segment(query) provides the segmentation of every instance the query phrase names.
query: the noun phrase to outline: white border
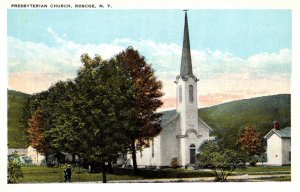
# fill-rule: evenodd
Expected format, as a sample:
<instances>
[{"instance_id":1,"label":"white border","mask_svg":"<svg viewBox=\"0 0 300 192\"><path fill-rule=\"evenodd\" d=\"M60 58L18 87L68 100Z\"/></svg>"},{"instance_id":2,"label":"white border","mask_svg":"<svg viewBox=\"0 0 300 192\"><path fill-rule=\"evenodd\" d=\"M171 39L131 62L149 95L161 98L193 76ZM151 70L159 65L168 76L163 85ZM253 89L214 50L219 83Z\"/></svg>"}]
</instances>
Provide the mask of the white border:
<instances>
[{"instance_id":1,"label":"white border","mask_svg":"<svg viewBox=\"0 0 300 192\"><path fill-rule=\"evenodd\" d=\"M0 113L0 149L1 153L0 158L0 190L9 192L12 191L23 191L21 192L64 190L76 192L83 191L113 191L117 190L128 191L152 191L184 191L188 190L205 192L210 191L234 192L235 191L260 191L269 192L267 191L278 192L286 191L293 192L300 188L295 185L300 181L300 174L296 172L299 168L300 156L299 151L300 141L297 137L299 134L299 117L300 111L298 99L300 98L299 75L299 67L300 61L299 57L300 49L299 43L300 37L300 5L299 1L295 0L290 1L286 0L247 0L243 1L235 0L200 0L196 1L188 0L181 1L177 0L154 0L150 1L142 0L110 0L65 0L62 2L70 4L83 3L88 4L92 3L97 4L111 4L114 9L184 9L188 8L193 9L292 9L293 40L292 51L293 55L292 78L292 85L291 83L292 94L292 182L286 182L230 183L186 183L164 184L72 184L28 184L6 185L6 165L7 143L7 90L7 43L6 39L7 37L6 27L7 25L6 10L13 3L17 3L22 4L26 3L37 4L61 4L62 0L1 0L0 23L1 23L0 32L0 56L1 62L0 75L1 79L0 92L0 104L1 108Z\"/></svg>"}]
</instances>

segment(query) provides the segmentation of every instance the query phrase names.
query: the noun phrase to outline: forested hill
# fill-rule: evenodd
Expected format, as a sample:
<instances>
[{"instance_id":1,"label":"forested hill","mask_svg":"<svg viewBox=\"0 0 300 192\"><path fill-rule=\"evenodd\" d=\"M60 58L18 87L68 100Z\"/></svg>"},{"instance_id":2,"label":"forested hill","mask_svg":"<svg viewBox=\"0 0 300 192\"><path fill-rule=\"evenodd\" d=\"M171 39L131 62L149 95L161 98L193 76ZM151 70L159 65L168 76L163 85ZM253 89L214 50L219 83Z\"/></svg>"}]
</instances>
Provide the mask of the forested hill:
<instances>
[{"instance_id":1,"label":"forested hill","mask_svg":"<svg viewBox=\"0 0 300 192\"><path fill-rule=\"evenodd\" d=\"M230 102L210 107L200 109L199 114L202 119L209 125L214 129L213 134L223 134L224 137L231 138L231 142L234 143L241 128L247 125L254 125L261 134L264 135L272 128L272 122L276 120L279 121L282 127L286 127L291 125L291 94L279 94L281 95L276 95L253 98Z\"/></svg>"},{"instance_id":2,"label":"forested hill","mask_svg":"<svg viewBox=\"0 0 300 192\"><path fill-rule=\"evenodd\" d=\"M8 143L10 148L23 148L27 147L26 136L26 124L22 123L22 119L23 107L24 103L29 96L30 98L30 95L28 94L12 90L8 90L8 114L8 123L7 121L8 129Z\"/></svg>"},{"instance_id":3,"label":"forested hill","mask_svg":"<svg viewBox=\"0 0 300 192\"><path fill-rule=\"evenodd\" d=\"M266 134L272 127L272 122L276 120L280 121L282 127L290 126L291 118L291 94L282 94L280 95L275 95L242 100L230 102L215 106L199 109L199 115L204 121L214 129L213 135L222 134L234 143L241 128L248 124L255 125L262 135ZM26 123L22 122L22 115L24 102L30 95L12 90L8 90L8 142L10 148L23 148L27 147L26 138Z\"/></svg>"}]
</instances>

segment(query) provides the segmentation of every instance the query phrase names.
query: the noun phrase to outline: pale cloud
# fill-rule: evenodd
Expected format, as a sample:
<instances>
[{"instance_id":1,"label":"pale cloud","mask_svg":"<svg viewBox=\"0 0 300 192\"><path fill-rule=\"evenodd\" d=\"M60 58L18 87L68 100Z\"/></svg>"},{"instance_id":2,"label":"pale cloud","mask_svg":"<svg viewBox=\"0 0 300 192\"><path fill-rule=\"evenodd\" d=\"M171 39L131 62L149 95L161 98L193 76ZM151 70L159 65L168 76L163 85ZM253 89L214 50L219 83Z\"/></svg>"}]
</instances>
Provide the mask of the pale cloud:
<instances>
[{"instance_id":1,"label":"pale cloud","mask_svg":"<svg viewBox=\"0 0 300 192\"><path fill-rule=\"evenodd\" d=\"M65 35L64 33L64 38L60 38L62 37L58 37L60 36L50 27L48 27L47 30L48 33L51 34L54 39L55 39L56 43L60 43L58 44L62 43L63 44L67 42L65 39L63 39L66 38L66 33Z\"/></svg>"},{"instance_id":2,"label":"pale cloud","mask_svg":"<svg viewBox=\"0 0 300 192\"><path fill-rule=\"evenodd\" d=\"M60 80L65 80L76 76L76 72L81 65L80 56L84 53L88 53L91 57L99 53L103 59L107 59L111 57L130 46L132 46L139 51L154 68L159 79L163 81L165 95L163 99L165 102L165 107L175 107L176 87L174 81L180 70L181 46L173 43L159 43L147 40L116 39L112 43L92 44L80 44L69 40L66 34L59 36L50 26L47 31L57 45L52 47L43 44L23 41L13 37L8 37L9 88L14 89L28 93L33 93L45 90L52 84ZM192 50L193 73L199 78L198 87L199 103L201 107L212 105L233 100L265 95L284 93L290 93L291 55L290 49L282 49L275 53L260 53L245 59L235 56L230 53L225 53L218 50Z\"/></svg>"},{"instance_id":3,"label":"pale cloud","mask_svg":"<svg viewBox=\"0 0 300 192\"><path fill-rule=\"evenodd\" d=\"M247 60L251 69L251 71L263 72L274 73L279 73L290 74L291 72L292 53L291 50L287 49L282 49L277 53L262 53L254 55Z\"/></svg>"}]
</instances>

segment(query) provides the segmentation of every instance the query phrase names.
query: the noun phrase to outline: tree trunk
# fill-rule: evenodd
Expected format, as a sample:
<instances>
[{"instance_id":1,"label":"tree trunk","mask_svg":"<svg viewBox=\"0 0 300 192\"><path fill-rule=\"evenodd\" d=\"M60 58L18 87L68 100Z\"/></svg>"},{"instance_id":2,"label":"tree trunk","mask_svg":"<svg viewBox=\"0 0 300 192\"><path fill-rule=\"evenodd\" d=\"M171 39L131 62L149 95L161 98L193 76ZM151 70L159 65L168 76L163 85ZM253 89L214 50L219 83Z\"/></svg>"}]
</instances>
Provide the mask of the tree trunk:
<instances>
[{"instance_id":1,"label":"tree trunk","mask_svg":"<svg viewBox=\"0 0 300 192\"><path fill-rule=\"evenodd\" d=\"M135 140L132 140L131 147L132 154L133 168L134 175L138 175L138 171L137 164L136 155Z\"/></svg>"},{"instance_id":2,"label":"tree trunk","mask_svg":"<svg viewBox=\"0 0 300 192\"><path fill-rule=\"evenodd\" d=\"M72 163L75 164L75 155L76 154L72 153Z\"/></svg>"},{"instance_id":3,"label":"tree trunk","mask_svg":"<svg viewBox=\"0 0 300 192\"><path fill-rule=\"evenodd\" d=\"M106 168L105 163L102 163L102 177L103 183L107 183L106 172Z\"/></svg>"},{"instance_id":4,"label":"tree trunk","mask_svg":"<svg viewBox=\"0 0 300 192\"><path fill-rule=\"evenodd\" d=\"M112 162L110 160L108 163L108 171L107 172L111 174L113 173L112 164Z\"/></svg>"}]
</instances>

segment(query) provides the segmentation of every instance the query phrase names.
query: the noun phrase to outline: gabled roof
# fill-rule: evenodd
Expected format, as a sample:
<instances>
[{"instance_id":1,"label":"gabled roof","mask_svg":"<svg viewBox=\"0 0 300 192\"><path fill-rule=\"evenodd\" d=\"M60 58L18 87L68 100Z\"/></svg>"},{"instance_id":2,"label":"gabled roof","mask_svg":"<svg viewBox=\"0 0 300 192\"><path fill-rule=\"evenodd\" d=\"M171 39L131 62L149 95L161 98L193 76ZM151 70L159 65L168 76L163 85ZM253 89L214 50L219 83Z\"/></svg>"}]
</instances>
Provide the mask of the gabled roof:
<instances>
[{"instance_id":1,"label":"gabled roof","mask_svg":"<svg viewBox=\"0 0 300 192\"><path fill-rule=\"evenodd\" d=\"M163 126L168 124L175 119L181 115L175 110L171 110L167 111L161 112L162 113L161 120L161 125Z\"/></svg>"},{"instance_id":2,"label":"gabled roof","mask_svg":"<svg viewBox=\"0 0 300 192\"><path fill-rule=\"evenodd\" d=\"M213 131L213 129L208 125L199 117L198 119L200 123L201 123L208 129L210 130L208 131Z\"/></svg>"},{"instance_id":3,"label":"gabled roof","mask_svg":"<svg viewBox=\"0 0 300 192\"><path fill-rule=\"evenodd\" d=\"M179 113L175 110L172 110L168 111L160 112L162 113L161 120L161 125L164 126L168 124L177 118L180 117L180 113ZM200 123L204 125L208 130L209 128L209 131L213 131L213 129L208 125L199 117L198 119Z\"/></svg>"},{"instance_id":4,"label":"gabled roof","mask_svg":"<svg viewBox=\"0 0 300 192\"><path fill-rule=\"evenodd\" d=\"M278 130L274 129L273 129L268 133L266 134L264 138L266 139L270 138L273 134L275 134L282 138L290 138L291 136L291 127L287 127L283 129Z\"/></svg>"}]
</instances>

